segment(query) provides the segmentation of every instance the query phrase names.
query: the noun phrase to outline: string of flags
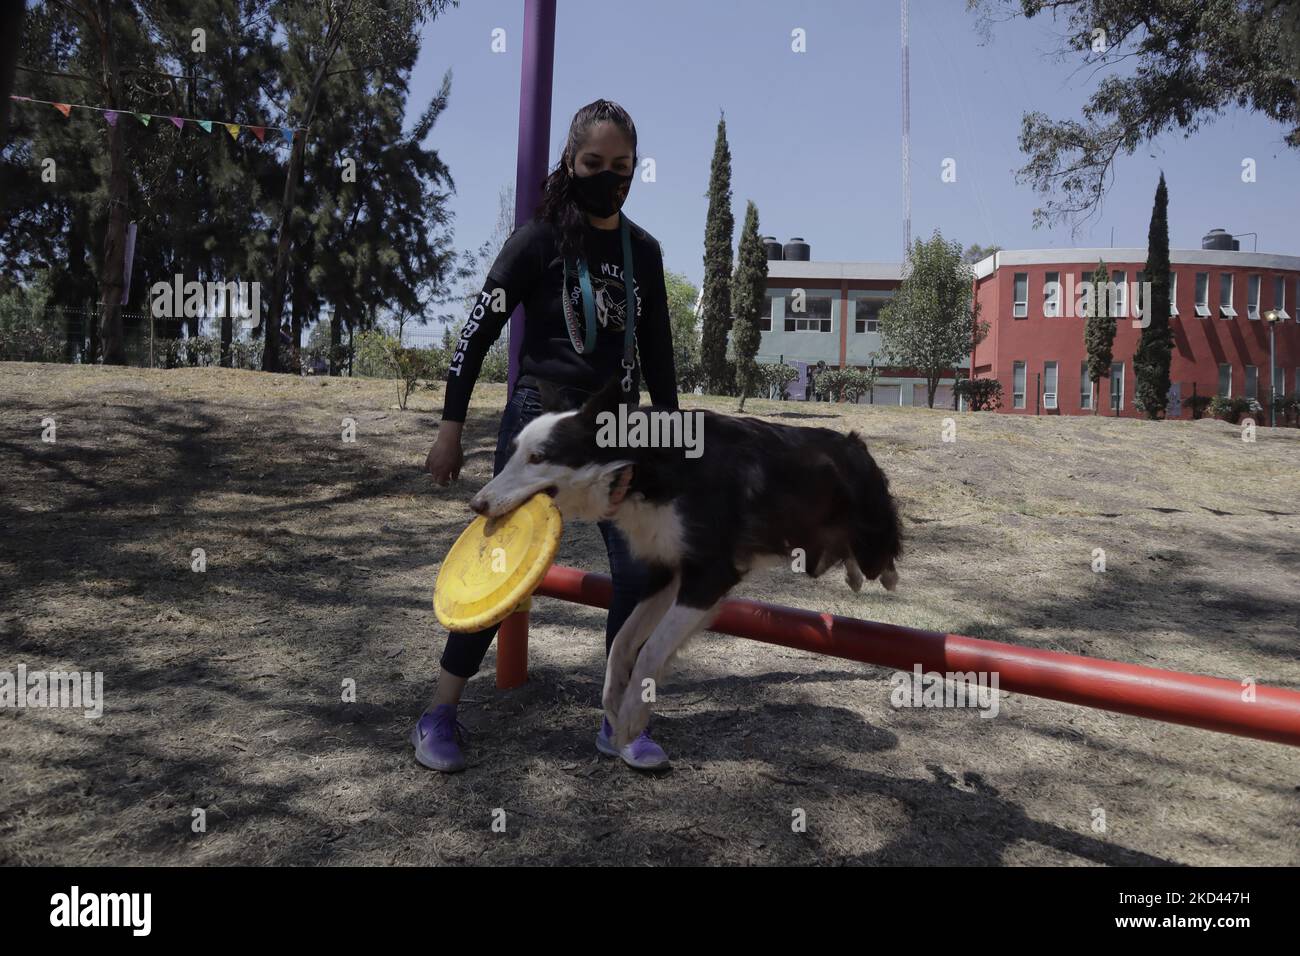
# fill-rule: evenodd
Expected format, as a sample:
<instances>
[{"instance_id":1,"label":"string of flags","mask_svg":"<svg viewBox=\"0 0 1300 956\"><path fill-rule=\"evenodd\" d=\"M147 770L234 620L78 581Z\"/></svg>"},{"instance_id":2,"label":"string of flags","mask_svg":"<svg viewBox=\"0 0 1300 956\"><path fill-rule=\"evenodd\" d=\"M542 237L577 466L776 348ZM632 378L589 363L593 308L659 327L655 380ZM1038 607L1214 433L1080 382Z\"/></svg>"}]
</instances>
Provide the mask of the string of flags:
<instances>
[{"instance_id":1,"label":"string of flags","mask_svg":"<svg viewBox=\"0 0 1300 956\"><path fill-rule=\"evenodd\" d=\"M109 126L115 126L122 117L132 117L147 128L154 119L170 121L178 130L182 130L186 123L192 124L210 134L215 126L223 128L236 141L244 130L248 131L260 142L265 143L268 131L283 138L285 145L292 144L296 133L306 127L276 127L234 123L204 119L108 109L94 106L47 101L11 94L10 100L52 106L66 118L70 117L72 110L79 109L101 112Z\"/></svg>"}]
</instances>

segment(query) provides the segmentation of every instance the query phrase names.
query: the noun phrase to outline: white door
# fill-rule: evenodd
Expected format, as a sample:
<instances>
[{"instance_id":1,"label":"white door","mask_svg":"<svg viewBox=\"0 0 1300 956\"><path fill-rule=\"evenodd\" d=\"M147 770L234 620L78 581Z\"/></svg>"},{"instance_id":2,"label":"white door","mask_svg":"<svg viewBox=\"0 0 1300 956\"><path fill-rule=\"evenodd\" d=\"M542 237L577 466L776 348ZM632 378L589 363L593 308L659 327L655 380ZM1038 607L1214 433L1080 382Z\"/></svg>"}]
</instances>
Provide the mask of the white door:
<instances>
[{"instance_id":1,"label":"white door","mask_svg":"<svg viewBox=\"0 0 1300 956\"><path fill-rule=\"evenodd\" d=\"M873 388L873 404L880 405L888 405L899 406L901 403L901 385L878 385Z\"/></svg>"},{"instance_id":2,"label":"white door","mask_svg":"<svg viewBox=\"0 0 1300 956\"><path fill-rule=\"evenodd\" d=\"M951 409L953 401L952 385L939 385L935 391L934 409ZM917 407L927 407L927 386L922 383L913 383L913 389L912 406Z\"/></svg>"}]
</instances>

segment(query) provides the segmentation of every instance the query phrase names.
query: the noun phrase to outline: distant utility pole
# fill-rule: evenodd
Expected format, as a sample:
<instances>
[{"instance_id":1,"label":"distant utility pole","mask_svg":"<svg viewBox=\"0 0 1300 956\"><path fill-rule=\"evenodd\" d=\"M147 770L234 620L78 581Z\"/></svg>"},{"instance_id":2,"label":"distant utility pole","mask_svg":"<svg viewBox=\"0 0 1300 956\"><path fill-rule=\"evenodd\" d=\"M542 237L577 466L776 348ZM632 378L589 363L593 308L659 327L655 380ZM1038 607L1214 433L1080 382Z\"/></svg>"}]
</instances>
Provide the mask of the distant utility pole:
<instances>
[{"instance_id":1,"label":"distant utility pole","mask_svg":"<svg viewBox=\"0 0 1300 956\"><path fill-rule=\"evenodd\" d=\"M911 245L911 194L910 171L910 67L909 44L909 0L901 0L901 10L902 132L903 195L904 207L904 262L910 261Z\"/></svg>"}]
</instances>

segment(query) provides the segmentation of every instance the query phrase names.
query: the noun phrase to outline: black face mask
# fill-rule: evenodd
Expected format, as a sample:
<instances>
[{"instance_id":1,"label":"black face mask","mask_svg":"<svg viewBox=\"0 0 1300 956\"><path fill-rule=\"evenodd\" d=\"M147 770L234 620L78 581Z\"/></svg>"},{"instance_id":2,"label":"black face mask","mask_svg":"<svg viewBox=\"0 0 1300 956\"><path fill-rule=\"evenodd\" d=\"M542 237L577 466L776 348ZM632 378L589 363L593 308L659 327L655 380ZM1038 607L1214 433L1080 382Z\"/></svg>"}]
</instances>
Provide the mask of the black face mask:
<instances>
[{"instance_id":1,"label":"black face mask","mask_svg":"<svg viewBox=\"0 0 1300 956\"><path fill-rule=\"evenodd\" d=\"M576 204L583 211L602 218L611 216L618 212L623 202L617 195L623 184L630 184L633 174L622 175L613 170L604 170L593 175L585 176L573 176L572 181L572 191Z\"/></svg>"}]
</instances>

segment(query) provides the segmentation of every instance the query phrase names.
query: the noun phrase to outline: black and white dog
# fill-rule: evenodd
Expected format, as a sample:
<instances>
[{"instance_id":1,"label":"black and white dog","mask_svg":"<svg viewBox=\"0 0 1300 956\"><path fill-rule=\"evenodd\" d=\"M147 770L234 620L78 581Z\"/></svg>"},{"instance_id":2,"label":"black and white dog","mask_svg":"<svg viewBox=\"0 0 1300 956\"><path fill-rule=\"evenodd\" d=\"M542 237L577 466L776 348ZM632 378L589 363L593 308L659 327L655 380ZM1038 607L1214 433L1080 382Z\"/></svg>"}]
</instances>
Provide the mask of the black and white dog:
<instances>
[{"instance_id":1,"label":"black and white dog","mask_svg":"<svg viewBox=\"0 0 1300 956\"><path fill-rule=\"evenodd\" d=\"M802 561L807 574L815 578L842 561L848 583L856 592L867 578L893 591L898 579L895 563L901 552L901 526L888 482L860 437L823 428L789 426L702 411L670 411L651 406L620 407L621 388L616 378L578 409L543 413L520 430L507 465L471 500L471 509L490 518L507 513L540 491L550 493L565 520L610 518L626 535L632 553L650 568L646 592L617 635L608 660L602 704L620 747L636 737L649 721L649 705L641 699L647 677L657 684L668 662L687 640L707 627L724 596L753 568ZM621 413L626 421L645 415L639 439L612 442ZM543 390L544 408L562 407L556 394ZM689 441L650 442L652 433ZM639 434L624 428L623 439Z\"/></svg>"}]
</instances>

